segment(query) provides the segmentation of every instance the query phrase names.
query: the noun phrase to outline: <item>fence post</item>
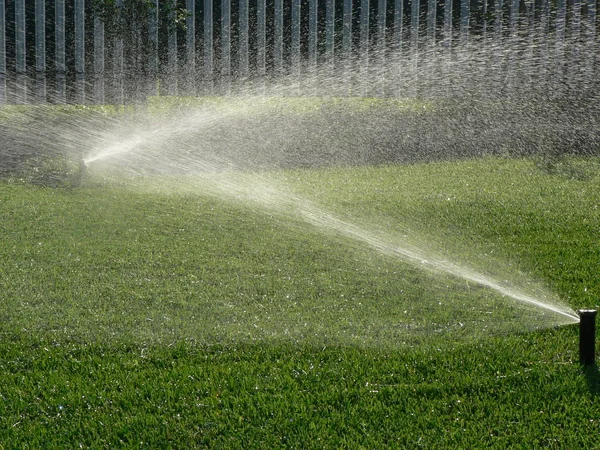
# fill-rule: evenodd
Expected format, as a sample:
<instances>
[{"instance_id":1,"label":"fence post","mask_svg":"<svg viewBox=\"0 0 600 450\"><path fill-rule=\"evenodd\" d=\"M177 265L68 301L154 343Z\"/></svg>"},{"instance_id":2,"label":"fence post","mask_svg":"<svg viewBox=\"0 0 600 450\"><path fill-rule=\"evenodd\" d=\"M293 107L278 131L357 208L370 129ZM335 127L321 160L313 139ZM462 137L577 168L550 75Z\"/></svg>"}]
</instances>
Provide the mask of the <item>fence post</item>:
<instances>
[{"instance_id":1,"label":"fence post","mask_svg":"<svg viewBox=\"0 0 600 450\"><path fill-rule=\"evenodd\" d=\"M26 103L27 101L26 59L26 41L25 18L25 0L15 0L15 49L16 89L17 103Z\"/></svg>"},{"instance_id":2,"label":"fence post","mask_svg":"<svg viewBox=\"0 0 600 450\"><path fill-rule=\"evenodd\" d=\"M558 0L555 27L555 37L556 41L555 46L555 64L554 68L556 80L554 80L557 86L561 87L564 73L563 65L565 48L564 50L565 39L566 17L566 0Z\"/></svg>"},{"instance_id":3,"label":"fence post","mask_svg":"<svg viewBox=\"0 0 600 450\"><path fill-rule=\"evenodd\" d=\"M301 0L292 0L291 23L291 47L292 73L296 76L300 74L300 48L301 4ZM300 80L294 80L296 84Z\"/></svg>"},{"instance_id":4,"label":"fence post","mask_svg":"<svg viewBox=\"0 0 600 450\"><path fill-rule=\"evenodd\" d=\"M342 30L342 54L344 69L343 76L344 74L344 84L347 91L342 94L346 94L348 93L352 68L351 54L352 50L352 0L343 0L343 7Z\"/></svg>"},{"instance_id":5,"label":"fence post","mask_svg":"<svg viewBox=\"0 0 600 450\"><path fill-rule=\"evenodd\" d=\"M211 94L213 90L213 76L214 74L213 59L213 0L204 0L204 27L203 44L204 50L203 68L205 88Z\"/></svg>"},{"instance_id":6,"label":"fence post","mask_svg":"<svg viewBox=\"0 0 600 450\"><path fill-rule=\"evenodd\" d=\"M248 77L249 67L249 9L248 0L239 0L239 35L238 48L239 62L238 69L239 75L243 81Z\"/></svg>"},{"instance_id":7,"label":"fence post","mask_svg":"<svg viewBox=\"0 0 600 450\"><path fill-rule=\"evenodd\" d=\"M586 39L587 45L585 50L586 52L586 65L588 76L588 80L592 81L596 80L594 73L596 53L598 46L596 31L597 9L597 0L588 0L587 5L587 18L586 29L587 27ZM598 88L597 83L596 84L596 88Z\"/></svg>"},{"instance_id":8,"label":"fence post","mask_svg":"<svg viewBox=\"0 0 600 450\"><path fill-rule=\"evenodd\" d=\"M65 37L65 0L56 0L55 5L55 58L56 80L56 101L59 103L66 103L66 60Z\"/></svg>"},{"instance_id":9,"label":"fence post","mask_svg":"<svg viewBox=\"0 0 600 450\"><path fill-rule=\"evenodd\" d=\"M77 104L85 104L86 99L85 96L85 0L75 0L74 4L75 8L75 61L76 83L75 89L76 101Z\"/></svg>"},{"instance_id":10,"label":"fence post","mask_svg":"<svg viewBox=\"0 0 600 450\"><path fill-rule=\"evenodd\" d=\"M114 101L118 104L124 104L124 46L122 31L122 24L123 19L122 14L123 4L123 0L117 0L116 5L116 20L117 26L116 26L118 33L114 41L113 68L113 91Z\"/></svg>"},{"instance_id":11,"label":"fence post","mask_svg":"<svg viewBox=\"0 0 600 450\"><path fill-rule=\"evenodd\" d=\"M377 9L378 9L377 24L377 59L383 69L384 68L386 49L387 41L386 37L387 33L386 20L387 22L387 0L378 0L378 4Z\"/></svg>"},{"instance_id":12,"label":"fence post","mask_svg":"<svg viewBox=\"0 0 600 450\"><path fill-rule=\"evenodd\" d=\"M46 100L46 40L45 25L46 21L45 8L45 0L35 0L35 58L36 62L35 66L36 74L36 101L43 104Z\"/></svg>"},{"instance_id":13,"label":"fence post","mask_svg":"<svg viewBox=\"0 0 600 450\"><path fill-rule=\"evenodd\" d=\"M360 77L359 84L361 88L361 94L366 96L369 83L368 77L369 57L369 10L370 4L369 0L361 0L360 7L360 22L359 43Z\"/></svg>"},{"instance_id":14,"label":"fence post","mask_svg":"<svg viewBox=\"0 0 600 450\"><path fill-rule=\"evenodd\" d=\"M437 0L428 0L427 15L427 36L429 45L433 45L435 42L436 29L437 13Z\"/></svg>"},{"instance_id":15,"label":"fence post","mask_svg":"<svg viewBox=\"0 0 600 450\"><path fill-rule=\"evenodd\" d=\"M186 84L187 95L196 95L196 39L195 34L196 30L195 25L196 14L195 7L195 0L187 0L186 3L187 14L186 19L186 70L185 70L187 79Z\"/></svg>"},{"instance_id":16,"label":"fence post","mask_svg":"<svg viewBox=\"0 0 600 450\"><path fill-rule=\"evenodd\" d=\"M227 95L230 93L231 58L231 39L231 0L222 0L221 13L222 14L221 21L221 69L220 73L222 82L222 88L221 93Z\"/></svg>"},{"instance_id":17,"label":"fence post","mask_svg":"<svg viewBox=\"0 0 600 450\"><path fill-rule=\"evenodd\" d=\"M105 62L104 58L105 42L105 31L103 22L96 12L94 15L94 103L99 104L105 104L104 71Z\"/></svg>"},{"instance_id":18,"label":"fence post","mask_svg":"<svg viewBox=\"0 0 600 450\"><path fill-rule=\"evenodd\" d=\"M148 18L148 30L150 47L149 51L148 60L148 95L158 95L158 77L159 73L158 62L158 32L159 10L159 5L158 0L152 1L152 9Z\"/></svg>"},{"instance_id":19,"label":"fence post","mask_svg":"<svg viewBox=\"0 0 600 450\"><path fill-rule=\"evenodd\" d=\"M410 79L412 83L410 87L410 93L413 95L419 95L418 82L419 84L419 44L420 10L420 0L411 0L411 27L410 25L411 67L412 73Z\"/></svg>"},{"instance_id":20,"label":"fence post","mask_svg":"<svg viewBox=\"0 0 600 450\"><path fill-rule=\"evenodd\" d=\"M168 51L168 62L167 91L169 95L178 95L178 51L177 40L176 15L177 0L171 0L170 4L171 10L169 15L167 51Z\"/></svg>"},{"instance_id":21,"label":"fence post","mask_svg":"<svg viewBox=\"0 0 600 450\"><path fill-rule=\"evenodd\" d=\"M461 46L465 47L469 44L470 24L470 0L461 0L461 7L460 30L460 34ZM462 50L464 51L464 47Z\"/></svg>"},{"instance_id":22,"label":"fence post","mask_svg":"<svg viewBox=\"0 0 600 450\"><path fill-rule=\"evenodd\" d=\"M387 0L378 0L377 35L377 41L376 62L379 66L380 73L379 74L379 80L376 93L382 96L386 96L385 81L387 77L386 53L387 41L387 29L386 25L387 17Z\"/></svg>"},{"instance_id":23,"label":"fence post","mask_svg":"<svg viewBox=\"0 0 600 450\"><path fill-rule=\"evenodd\" d=\"M277 75L281 76L283 72L283 0L274 0L274 68Z\"/></svg>"},{"instance_id":24,"label":"fence post","mask_svg":"<svg viewBox=\"0 0 600 450\"><path fill-rule=\"evenodd\" d=\"M260 78L261 85L264 81L264 78L266 74L266 0L257 0L257 32L256 36L257 42L257 73Z\"/></svg>"},{"instance_id":25,"label":"fence post","mask_svg":"<svg viewBox=\"0 0 600 450\"><path fill-rule=\"evenodd\" d=\"M1 106L7 103L7 82L6 77L7 73L6 58L6 19L5 0L0 0L0 106Z\"/></svg>"},{"instance_id":26,"label":"fence post","mask_svg":"<svg viewBox=\"0 0 600 450\"><path fill-rule=\"evenodd\" d=\"M402 66L401 62L403 49L403 35L404 27L403 29L404 21L403 16L404 12L403 7L403 0L394 0L393 32L394 62L395 62L393 74L394 72L395 87L394 94L398 95L402 94L402 86L400 82L402 78Z\"/></svg>"},{"instance_id":27,"label":"fence post","mask_svg":"<svg viewBox=\"0 0 600 450\"><path fill-rule=\"evenodd\" d=\"M335 47L335 0L326 0L326 28L325 33L326 45L326 59L330 73L333 72L335 63L334 59Z\"/></svg>"},{"instance_id":28,"label":"fence post","mask_svg":"<svg viewBox=\"0 0 600 450\"><path fill-rule=\"evenodd\" d=\"M317 19L318 19L317 0L310 0L309 5L309 9L308 52L308 61L310 69L313 73L316 69L317 65L317 44L318 40Z\"/></svg>"},{"instance_id":29,"label":"fence post","mask_svg":"<svg viewBox=\"0 0 600 450\"><path fill-rule=\"evenodd\" d=\"M582 43L581 38L582 0L573 0L571 12L571 31L568 40L569 43L572 47L567 64L567 77L570 83L573 82L578 85L583 80L579 73L578 69L583 61L581 58L581 50ZM580 91L579 94L584 93Z\"/></svg>"},{"instance_id":30,"label":"fence post","mask_svg":"<svg viewBox=\"0 0 600 450\"><path fill-rule=\"evenodd\" d=\"M445 0L444 5L444 30L443 34L444 42L444 47L450 50L452 46L452 31L453 27L452 24L453 8L453 4L452 0Z\"/></svg>"}]
</instances>

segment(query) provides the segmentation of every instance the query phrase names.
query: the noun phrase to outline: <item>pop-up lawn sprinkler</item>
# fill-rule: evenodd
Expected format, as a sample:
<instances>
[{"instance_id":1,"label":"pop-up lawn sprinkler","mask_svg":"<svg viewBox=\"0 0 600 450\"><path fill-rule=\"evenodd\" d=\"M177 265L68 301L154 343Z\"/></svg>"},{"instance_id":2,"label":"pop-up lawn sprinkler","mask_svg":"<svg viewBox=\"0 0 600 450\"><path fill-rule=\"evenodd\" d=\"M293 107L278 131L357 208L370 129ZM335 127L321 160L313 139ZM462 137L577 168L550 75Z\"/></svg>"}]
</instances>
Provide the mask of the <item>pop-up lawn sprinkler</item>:
<instances>
[{"instance_id":1,"label":"pop-up lawn sprinkler","mask_svg":"<svg viewBox=\"0 0 600 450\"><path fill-rule=\"evenodd\" d=\"M580 318L580 337L579 341L580 357L580 363L583 365L595 365L595 321L597 313L597 310L578 310L577 312Z\"/></svg>"}]
</instances>

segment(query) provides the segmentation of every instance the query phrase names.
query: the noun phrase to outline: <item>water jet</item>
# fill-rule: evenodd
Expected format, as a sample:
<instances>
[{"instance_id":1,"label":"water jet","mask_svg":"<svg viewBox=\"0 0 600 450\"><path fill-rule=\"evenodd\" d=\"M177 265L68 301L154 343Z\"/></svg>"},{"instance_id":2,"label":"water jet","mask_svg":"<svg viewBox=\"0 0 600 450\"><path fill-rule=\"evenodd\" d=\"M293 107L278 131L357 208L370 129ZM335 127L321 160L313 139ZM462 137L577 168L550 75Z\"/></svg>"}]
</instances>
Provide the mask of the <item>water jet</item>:
<instances>
[{"instance_id":1,"label":"water jet","mask_svg":"<svg viewBox=\"0 0 600 450\"><path fill-rule=\"evenodd\" d=\"M580 318L579 348L580 356L580 363L583 365L595 365L595 319L596 321L597 310L585 309L576 311Z\"/></svg>"}]
</instances>

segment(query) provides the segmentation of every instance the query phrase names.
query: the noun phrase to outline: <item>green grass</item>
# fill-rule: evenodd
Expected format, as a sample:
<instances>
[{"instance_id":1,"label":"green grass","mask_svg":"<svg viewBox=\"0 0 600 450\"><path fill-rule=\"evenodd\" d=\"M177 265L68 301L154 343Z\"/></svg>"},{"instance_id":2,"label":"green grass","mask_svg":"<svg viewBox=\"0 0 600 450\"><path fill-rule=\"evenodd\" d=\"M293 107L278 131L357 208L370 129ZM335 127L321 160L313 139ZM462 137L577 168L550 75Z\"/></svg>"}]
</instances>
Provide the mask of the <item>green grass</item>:
<instances>
[{"instance_id":1,"label":"green grass","mask_svg":"<svg viewBox=\"0 0 600 450\"><path fill-rule=\"evenodd\" d=\"M599 376L596 368L584 369L577 364L576 326L533 330L528 315L538 313L488 291L442 275L430 274L331 232L325 232L270 210L185 189L180 192L92 181L78 189L49 189L13 182L0 183L0 264L0 442L4 448L113 448L119 446L146 448L511 448L593 448L597 445ZM597 306L600 251L600 164L597 159L569 160L569 172L547 173L528 160L487 159L417 165L285 171L271 176L343 218L394 237L416 230L422 242L489 270L489 259L510 263L510 273L524 272L548 286L573 308Z\"/></svg>"}]
</instances>

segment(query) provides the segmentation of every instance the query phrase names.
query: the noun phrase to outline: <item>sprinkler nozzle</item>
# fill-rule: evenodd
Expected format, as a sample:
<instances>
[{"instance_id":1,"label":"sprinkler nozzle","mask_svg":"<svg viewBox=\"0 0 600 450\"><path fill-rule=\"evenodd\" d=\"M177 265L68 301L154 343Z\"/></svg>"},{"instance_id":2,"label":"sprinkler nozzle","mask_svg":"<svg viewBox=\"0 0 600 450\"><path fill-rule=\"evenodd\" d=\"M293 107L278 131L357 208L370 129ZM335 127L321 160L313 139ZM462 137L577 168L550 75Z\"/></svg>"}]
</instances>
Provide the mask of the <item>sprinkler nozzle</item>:
<instances>
[{"instance_id":1,"label":"sprinkler nozzle","mask_svg":"<svg viewBox=\"0 0 600 450\"><path fill-rule=\"evenodd\" d=\"M580 363L583 365L595 365L595 321L597 313L597 310L591 310L585 309L583 310L578 310L577 313L580 318L580 338L579 342L580 358Z\"/></svg>"}]
</instances>

